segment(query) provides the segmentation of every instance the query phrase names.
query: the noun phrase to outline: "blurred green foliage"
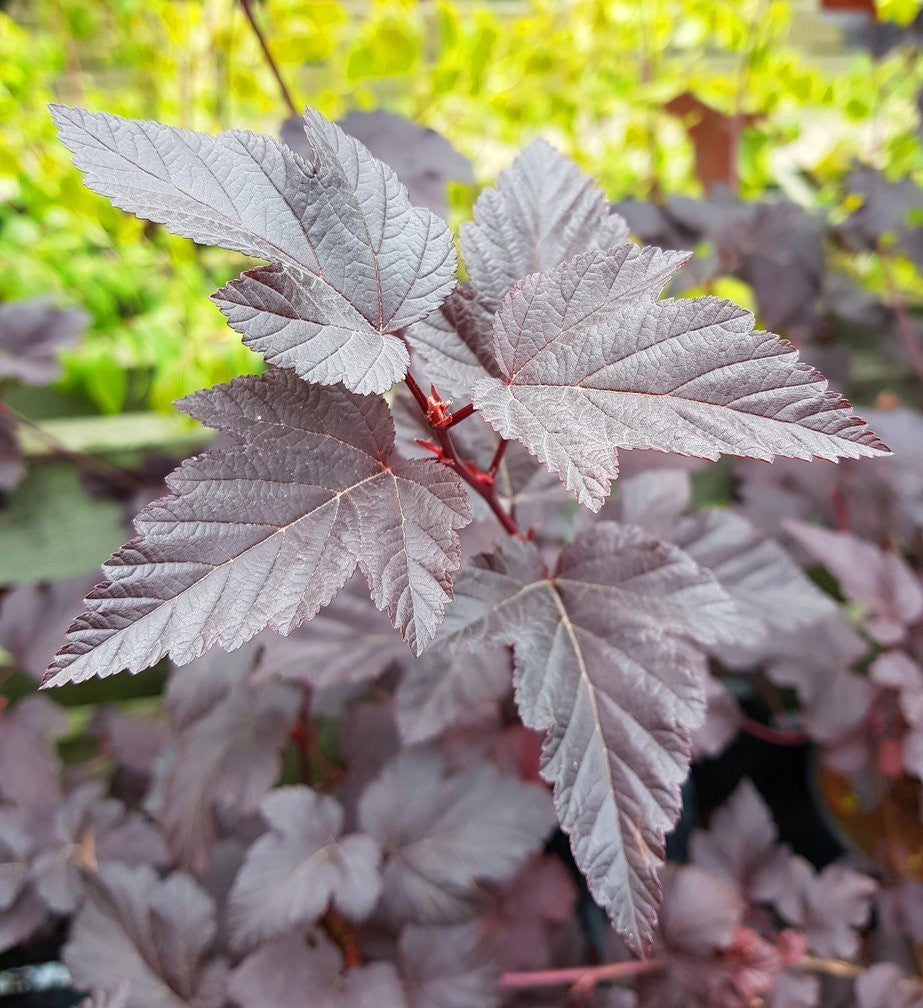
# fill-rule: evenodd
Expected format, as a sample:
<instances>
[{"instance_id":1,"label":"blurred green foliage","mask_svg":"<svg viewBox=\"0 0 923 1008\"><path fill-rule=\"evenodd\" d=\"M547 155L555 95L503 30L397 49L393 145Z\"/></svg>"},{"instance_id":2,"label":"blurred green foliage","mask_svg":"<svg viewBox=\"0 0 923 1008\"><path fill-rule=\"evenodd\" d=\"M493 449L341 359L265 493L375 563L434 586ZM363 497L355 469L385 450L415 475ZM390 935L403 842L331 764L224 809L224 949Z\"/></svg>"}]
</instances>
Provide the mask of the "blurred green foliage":
<instances>
[{"instance_id":1,"label":"blurred green foliage","mask_svg":"<svg viewBox=\"0 0 923 1008\"><path fill-rule=\"evenodd\" d=\"M804 204L837 208L844 171L859 157L895 176L923 177L916 96L923 83L923 67L915 54L899 49L881 61L839 47L836 29L812 14L809 24L822 35L803 47L806 14L785 0L524 0L517 2L266 0L253 6L292 94L335 118L354 108L383 107L412 117L446 134L473 162L480 181L491 181L525 142L540 133L587 168L613 198L701 192L684 124L663 107L686 90L725 115L752 114L760 117L740 136L739 185L744 197L775 189ZM86 190L56 139L44 104L63 101L207 131L235 127L274 132L287 111L237 0L14 0L0 14L0 300L48 293L88 309L93 327L83 346L69 355L63 387L105 412L144 406L159 409L188 391L259 366L206 297L242 267L239 257L195 246L123 214ZM883 0L881 13L906 22L918 6L903 0ZM455 194L456 216L466 215L473 194L460 189ZM898 275L909 290L918 277ZM870 284L877 282L874 267L866 265Z\"/></svg>"}]
</instances>

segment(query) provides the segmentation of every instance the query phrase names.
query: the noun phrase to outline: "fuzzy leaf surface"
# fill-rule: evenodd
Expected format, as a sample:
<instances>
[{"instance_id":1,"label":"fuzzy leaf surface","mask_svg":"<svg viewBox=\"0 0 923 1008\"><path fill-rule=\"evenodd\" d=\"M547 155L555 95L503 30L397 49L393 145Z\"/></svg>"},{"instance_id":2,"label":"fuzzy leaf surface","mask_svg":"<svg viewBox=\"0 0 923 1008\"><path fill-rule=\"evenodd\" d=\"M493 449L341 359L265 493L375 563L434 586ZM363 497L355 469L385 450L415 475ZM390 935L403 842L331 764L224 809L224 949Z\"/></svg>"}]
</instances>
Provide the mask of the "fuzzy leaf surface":
<instances>
[{"instance_id":1,"label":"fuzzy leaf surface","mask_svg":"<svg viewBox=\"0 0 923 1008\"><path fill-rule=\"evenodd\" d=\"M245 947L254 941L297 930L322 916L331 901L353 922L367 918L377 902L381 887L379 868L381 852L375 840L360 833L342 837L343 809L335 799L304 786L274 789L262 802L262 813L270 828L249 850L231 893L232 927L238 944Z\"/></svg>"},{"instance_id":2,"label":"fuzzy leaf surface","mask_svg":"<svg viewBox=\"0 0 923 1008\"><path fill-rule=\"evenodd\" d=\"M503 300L494 322L494 346L503 378L482 378L471 391L474 404L502 437L518 439L588 507L598 512L618 471L617 448L649 449L713 459L727 453L769 460L778 455L800 458L863 457L887 453L887 449L815 370L799 361L791 345L771 334L754 331L751 313L713 297L658 301L659 292L687 257L651 248L624 245L607 251L588 253L546 273L530 276Z\"/></svg>"},{"instance_id":3,"label":"fuzzy leaf surface","mask_svg":"<svg viewBox=\"0 0 923 1008\"><path fill-rule=\"evenodd\" d=\"M557 812L593 894L631 944L639 949L652 939L659 893L658 870L662 861L664 836L680 811L679 791L689 763L689 732L704 719L706 668L695 642L712 642L732 628L736 609L712 576L677 548L653 539L637 528L601 522L563 550L553 571L545 570L535 545L510 540L494 556L480 556L458 581L455 603L443 630L446 637L474 649L488 642L513 644L516 659L515 690L520 714L526 726L547 732L542 755L542 774L554 784Z\"/></svg>"},{"instance_id":4,"label":"fuzzy leaf surface","mask_svg":"<svg viewBox=\"0 0 923 1008\"><path fill-rule=\"evenodd\" d=\"M387 764L378 779L367 787L359 803L360 827L378 842L386 854L383 870L382 910L393 919L424 924L456 923L470 919L477 909L476 879L502 881L513 876L528 854L539 848L555 821L545 789L502 775L486 763L458 773L448 773L442 760L431 753L408 751Z\"/></svg>"},{"instance_id":5,"label":"fuzzy leaf surface","mask_svg":"<svg viewBox=\"0 0 923 1008\"><path fill-rule=\"evenodd\" d=\"M451 594L451 575L461 559L457 531L469 521L469 503L460 477L432 460L402 460L393 453L394 430L387 404L379 397L358 397L340 388L309 386L289 371L276 370L191 395L182 404L192 416L231 435L239 443L188 460L167 479L172 495L150 504L135 520L138 536L103 565L108 581L88 596L88 611L72 625L66 642L48 670L49 686L148 667L169 652L175 663L185 664L216 644L229 651L267 627L285 634L330 602L358 565L371 587L373 601L402 632L410 647L419 653L434 634Z\"/></svg>"},{"instance_id":6,"label":"fuzzy leaf surface","mask_svg":"<svg viewBox=\"0 0 923 1008\"><path fill-rule=\"evenodd\" d=\"M359 143L311 109L305 115L309 155L306 159L273 138L231 130L214 137L160 124L56 105L51 110L62 142L70 149L88 187L110 199L116 206L202 244L216 245L269 261L269 265L252 269L218 293L214 298L244 342L275 364L293 368L302 377L321 384L342 384L359 393L381 392L405 376L409 360L405 343L394 333L438 308L455 284L455 255L451 236L444 223L427 210L413 207L396 174Z\"/></svg>"}]
</instances>

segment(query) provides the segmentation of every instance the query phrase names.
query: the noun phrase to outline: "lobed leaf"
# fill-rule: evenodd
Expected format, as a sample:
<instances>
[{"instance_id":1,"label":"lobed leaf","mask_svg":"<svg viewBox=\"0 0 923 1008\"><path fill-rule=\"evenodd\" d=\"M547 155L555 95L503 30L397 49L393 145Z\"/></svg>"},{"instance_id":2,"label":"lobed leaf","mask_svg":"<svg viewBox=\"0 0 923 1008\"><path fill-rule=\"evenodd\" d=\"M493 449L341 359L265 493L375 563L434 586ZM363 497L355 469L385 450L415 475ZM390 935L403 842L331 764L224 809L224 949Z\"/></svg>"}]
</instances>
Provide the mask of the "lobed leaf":
<instances>
[{"instance_id":1,"label":"lobed leaf","mask_svg":"<svg viewBox=\"0 0 923 1008\"><path fill-rule=\"evenodd\" d=\"M451 596L452 574L461 558L457 530L469 522L469 503L460 477L434 460L402 460L393 453L394 429L386 404L378 397L358 397L342 389L308 386L289 371L276 370L191 395L182 404L191 415L234 436L236 444L188 460L167 479L172 495L147 506L134 521L140 535L103 565L108 579L87 597L88 612L78 618L46 675L46 686L148 667L169 652L175 662L183 665L216 644L231 651L266 627L286 634L328 604L358 566L368 581L376 607L385 610L417 654L433 636Z\"/></svg>"},{"instance_id":2,"label":"lobed leaf","mask_svg":"<svg viewBox=\"0 0 923 1008\"><path fill-rule=\"evenodd\" d=\"M449 229L429 211L413 207L396 174L359 143L311 109L305 117L309 157L302 157L275 139L232 130L215 137L158 124L53 104L52 116L88 187L110 199L117 206L201 244L216 245L269 261L270 265L253 269L215 295L216 302L246 343L277 365L293 368L303 378L326 385L341 383L359 393L382 392L406 375L409 355L397 331L437 309L455 284L456 259Z\"/></svg>"},{"instance_id":3,"label":"lobed leaf","mask_svg":"<svg viewBox=\"0 0 923 1008\"><path fill-rule=\"evenodd\" d=\"M231 928L239 947L293 931L322 917L331 901L352 921L361 921L373 911L381 890L379 867L381 852L373 838L359 833L342 837L343 809L333 797L318 794L306 786L274 789L262 802L262 813L271 829L251 846L230 895Z\"/></svg>"},{"instance_id":4,"label":"lobed leaf","mask_svg":"<svg viewBox=\"0 0 923 1008\"><path fill-rule=\"evenodd\" d=\"M706 671L701 651L691 642L708 643L734 628L735 608L715 580L677 548L654 539L637 529L601 522L563 550L553 571L546 571L534 544L508 540L493 557L479 557L457 582L455 602L443 630L444 639L474 648L492 641L514 645L516 698L522 720L529 727L547 732L542 755L542 775L554 784L557 811L591 891L632 946L639 949L653 938L665 831L671 829L680 809L679 791L689 764L689 733L704 716Z\"/></svg>"},{"instance_id":5,"label":"lobed leaf","mask_svg":"<svg viewBox=\"0 0 923 1008\"><path fill-rule=\"evenodd\" d=\"M377 840L386 855L383 871L382 912L396 921L433 924L456 923L470 919L477 909L478 897L474 884L476 879L502 881L513 876L527 855L538 848L553 825L554 817L545 789L502 775L486 763L459 773L448 773L440 757L420 751L406 751L388 763L377 780L367 787L359 803L360 828Z\"/></svg>"},{"instance_id":6,"label":"lobed leaf","mask_svg":"<svg viewBox=\"0 0 923 1008\"><path fill-rule=\"evenodd\" d=\"M770 460L775 456L836 458L882 455L888 450L814 369L798 361L795 349L774 335L754 331L751 313L713 297L657 301L664 283L686 260L679 254L628 245L582 255L561 267L528 278L505 298L494 321L494 346L503 377L481 379L471 391L474 404L502 437L518 439L590 509L598 512L618 471L617 448L644 448L714 459L725 453Z\"/></svg>"}]
</instances>

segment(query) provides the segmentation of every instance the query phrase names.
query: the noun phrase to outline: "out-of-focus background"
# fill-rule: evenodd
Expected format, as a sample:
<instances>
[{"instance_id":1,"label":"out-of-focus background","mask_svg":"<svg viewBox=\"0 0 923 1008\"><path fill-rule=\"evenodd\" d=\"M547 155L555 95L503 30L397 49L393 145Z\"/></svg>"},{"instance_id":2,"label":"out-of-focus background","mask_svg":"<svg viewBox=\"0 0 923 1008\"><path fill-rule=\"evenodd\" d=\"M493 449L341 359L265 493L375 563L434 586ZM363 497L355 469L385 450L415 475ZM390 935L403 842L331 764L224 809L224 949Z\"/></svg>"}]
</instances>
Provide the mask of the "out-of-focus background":
<instances>
[{"instance_id":1,"label":"out-of-focus background","mask_svg":"<svg viewBox=\"0 0 923 1008\"><path fill-rule=\"evenodd\" d=\"M857 161L881 170L891 181L923 174L918 95L923 79L916 3L905 0L820 4L818 0L549 0L336 2L332 0L254 0L252 7L296 105L309 103L333 119L356 109L382 108L406 115L444 134L472 163L477 184L490 183L524 143L539 134L579 161L615 200L695 196L722 182L748 200L773 195L842 219L863 200L843 184ZM206 297L240 267L228 254L202 249L128 217L84 189L56 135L44 106L55 100L210 132L233 127L276 133L288 110L238 0L10 0L0 9L0 301L50 294L89 313L89 329L80 347L67 354L60 391L69 395L71 411L165 410L175 397L257 365ZM450 193L454 221L466 216L477 188L457 183ZM753 304L743 283L723 280L719 292ZM914 292L916 276L903 258L895 267L901 287ZM873 258L850 264L871 283L882 281Z\"/></svg>"}]
</instances>

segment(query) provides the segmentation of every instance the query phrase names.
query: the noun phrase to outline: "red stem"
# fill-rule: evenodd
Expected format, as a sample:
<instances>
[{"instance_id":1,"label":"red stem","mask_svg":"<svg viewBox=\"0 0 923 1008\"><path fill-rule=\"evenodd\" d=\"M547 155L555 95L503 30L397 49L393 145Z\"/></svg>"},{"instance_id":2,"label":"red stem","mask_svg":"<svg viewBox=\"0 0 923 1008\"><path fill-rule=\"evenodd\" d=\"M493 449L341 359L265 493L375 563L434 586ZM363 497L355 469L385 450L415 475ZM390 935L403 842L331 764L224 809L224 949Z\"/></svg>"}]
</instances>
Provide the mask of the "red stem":
<instances>
[{"instance_id":1,"label":"red stem","mask_svg":"<svg viewBox=\"0 0 923 1008\"><path fill-rule=\"evenodd\" d=\"M777 729L763 724L751 718L744 718L741 724L741 730L747 734L771 744L785 746L803 745L810 741L810 737L806 732L799 730L789 730Z\"/></svg>"},{"instance_id":2,"label":"red stem","mask_svg":"<svg viewBox=\"0 0 923 1008\"><path fill-rule=\"evenodd\" d=\"M495 476L504 457L508 442L501 438L499 442L487 472L491 477Z\"/></svg>"},{"instance_id":3,"label":"red stem","mask_svg":"<svg viewBox=\"0 0 923 1008\"><path fill-rule=\"evenodd\" d=\"M509 972L502 975L499 986L504 989L526 989L540 987L572 985L579 985L582 990L589 990L601 981L617 981L630 979L642 974L660 969L664 965L662 960L654 958L602 965L530 972Z\"/></svg>"},{"instance_id":4,"label":"red stem","mask_svg":"<svg viewBox=\"0 0 923 1008\"><path fill-rule=\"evenodd\" d=\"M417 403L439 443L443 460L456 471L461 478L486 502L503 527L510 535L521 536L520 531L512 517L502 506L497 498L492 473L484 473L475 466L460 457L446 426L439 426L430 421L430 406L429 401L413 377L409 373L405 380ZM464 413L464 409L457 412Z\"/></svg>"},{"instance_id":5,"label":"red stem","mask_svg":"<svg viewBox=\"0 0 923 1008\"><path fill-rule=\"evenodd\" d=\"M476 410L473 403L469 403L450 415L446 422L442 426L446 428L450 427L472 415Z\"/></svg>"},{"instance_id":6,"label":"red stem","mask_svg":"<svg viewBox=\"0 0 923 1008\"><path fill-rule=\"evenodd\" d=\"M249 0L240 0L240 4L247 19L259 43L266 61L278 84L284 101L293 116L298 116L300 113L294 102L280 71L272 55L265 38L256 20Z\"/></svg>"}]
</instances>

